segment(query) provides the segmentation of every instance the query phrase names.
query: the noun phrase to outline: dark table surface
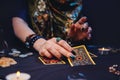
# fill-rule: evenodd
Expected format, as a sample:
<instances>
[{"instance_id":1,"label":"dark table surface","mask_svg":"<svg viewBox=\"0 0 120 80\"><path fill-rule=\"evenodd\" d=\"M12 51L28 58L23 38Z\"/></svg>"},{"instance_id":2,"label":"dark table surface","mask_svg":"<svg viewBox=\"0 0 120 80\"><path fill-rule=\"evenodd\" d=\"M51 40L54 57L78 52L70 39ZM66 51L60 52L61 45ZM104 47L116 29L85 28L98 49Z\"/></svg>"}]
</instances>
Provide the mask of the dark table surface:
<instances>
[{"instance_id":1,"label":"dark table surface","mask_svg":"<svg viewBox=\"0 0 120 80\"><path fill-rule=\"evenodd\" d=\"M92 65L78 66L72 67L68 64L52 65L43 65L39 59L38 58L38 54L35 54L31 56L24 58L13 58L17 61L17 65L13 65L9 67L5 68L1 68L0 66L0 77L3 78L5 78L5 76L11 73L16 73L18 71L27 73L31 75L31 79L29 80L71 80L67 78L70 76L71 77L80 77L79 79L70 79L73 80L120 80L119 76L118 76L114 74L109 72L109 67L115 64L116 64L120 65L120 53L118 52L119 53L111 54L113 53L106 55L98 55L97 53L98 57L92 59L95 61L96 65ZM81 74L81 76L80 75L78 76L78 74ZM85 79L80 79L80 78L84 78ZM1 79L3 80L5 79Z\"/></svg>"}]
</instances>

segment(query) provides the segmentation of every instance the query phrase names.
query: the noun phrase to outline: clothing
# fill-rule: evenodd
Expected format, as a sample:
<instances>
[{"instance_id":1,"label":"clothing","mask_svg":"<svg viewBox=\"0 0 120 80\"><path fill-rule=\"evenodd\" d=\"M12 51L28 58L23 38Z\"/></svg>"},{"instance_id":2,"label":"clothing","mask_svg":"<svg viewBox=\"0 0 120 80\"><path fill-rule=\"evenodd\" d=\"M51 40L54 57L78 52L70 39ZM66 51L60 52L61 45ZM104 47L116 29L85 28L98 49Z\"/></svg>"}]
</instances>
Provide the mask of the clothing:
<instances>
[{"instance_id":1,"label":"clothing","mask_svg":"<svg viewBox=\"0 0 120 80\"><path fill-rule=\"evenodd\" d=\"M69 37L66 37L67 31L71 25L71 24L75 22L79 19L80 19L81 15L80 12L81 14L82 6L82 0L27 0L29 1L29 5L30 13L29 11L31 18L32 26L33 28L36 32L38 34L45 37L47 39L51 38L52 37L61 37L61 38L66 40Z\"/></svg>"}]
</instances>

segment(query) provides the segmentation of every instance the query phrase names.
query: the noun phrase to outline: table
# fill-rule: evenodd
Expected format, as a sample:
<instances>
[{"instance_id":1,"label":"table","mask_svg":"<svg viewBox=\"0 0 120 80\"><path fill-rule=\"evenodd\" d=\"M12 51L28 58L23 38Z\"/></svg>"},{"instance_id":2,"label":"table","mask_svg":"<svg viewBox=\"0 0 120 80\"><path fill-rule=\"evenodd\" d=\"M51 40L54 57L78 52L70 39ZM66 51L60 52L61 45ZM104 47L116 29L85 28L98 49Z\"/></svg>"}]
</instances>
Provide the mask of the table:
<instances>
[{"instance_id":1,"label":"table","mask_svg":"<svg viewBox=\"0 0 120 80\"><path fill-rule=\"evenodd\" d=\"M95 61L96 65L92 65L82 66L71 67L69 64L51 65L47 65L47 66L42 64L38 58L38 54L37 53L33 55L25 58L14 58L18 63L19 64L15 65L5 68L0 68L0 77L4 78L7 75L11 73L14 73L19 70L19 71L23 72L28 73L31 75L31 79L29 80L70 80L69 77L69 76L74 75L77 77L80 77L77 75L79 74L82 76L79 76L87 79L76 79L79 80L119 80L118 77L120 77L114 74L109 72L108 68L110 67L108 66L111 66L115 64L119 64L120 66L120 56L119 52L118 54L102 55L100 55L97 57L92 59Z\"/></svg>"}]
</instances>

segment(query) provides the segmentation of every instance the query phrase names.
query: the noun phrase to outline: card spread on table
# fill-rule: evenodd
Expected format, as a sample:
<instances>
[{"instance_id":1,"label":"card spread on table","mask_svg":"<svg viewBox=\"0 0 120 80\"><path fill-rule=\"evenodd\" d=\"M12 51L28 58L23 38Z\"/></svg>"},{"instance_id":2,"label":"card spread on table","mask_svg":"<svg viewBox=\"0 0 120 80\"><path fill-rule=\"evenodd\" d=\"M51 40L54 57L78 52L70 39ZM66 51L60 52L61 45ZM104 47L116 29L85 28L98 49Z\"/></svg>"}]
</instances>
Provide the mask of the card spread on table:
<instances>
[{"instance_id":1,"label":"card spread on table","mask_svg":"<svg viewBox=\"0 0 120 80\"><path fill-rule=\"evenodd\" d=\"M53 58L49 58L42 56L39 57L39 58L43 64L47 65L58 64L64 64L66 63L62 60L60 60L54 57Z\"/></svg>"},{"instance_id":2,"label":"card spread on table","mask_svg":"<svg viewBox=\"0 0 120 80\"><path fill-rule=\"evenodd\" d=\"M95 63L89 54L89 53L84 45L79 46L73 47L74 48L73 52L74 50L74 55L77 56L73 59L74 58L68 58L68 62L69 62L71 66L85 65L95 65Z\"/></svg>"},{"instance_id":3,"label":"card spread on table","mask_svg":"<svg viewBox=\"0 0 120 80\"><path fill-rule=\"evenodd\" d=\"M84 45L80 45L80 46L73 47L73 52L75 53L73 53L75 56L74 60L73 58L69 58L65 60L67 61L62 60L60 60L54 57L52 58L48 58L43 56L39 56L39 58L43 64L47 65L60 64L66 64L66 62L68 62L70 65L71 66L86 65L95 65L95 63L92 59L89 53Z\"/></svg>"}]
</instances>

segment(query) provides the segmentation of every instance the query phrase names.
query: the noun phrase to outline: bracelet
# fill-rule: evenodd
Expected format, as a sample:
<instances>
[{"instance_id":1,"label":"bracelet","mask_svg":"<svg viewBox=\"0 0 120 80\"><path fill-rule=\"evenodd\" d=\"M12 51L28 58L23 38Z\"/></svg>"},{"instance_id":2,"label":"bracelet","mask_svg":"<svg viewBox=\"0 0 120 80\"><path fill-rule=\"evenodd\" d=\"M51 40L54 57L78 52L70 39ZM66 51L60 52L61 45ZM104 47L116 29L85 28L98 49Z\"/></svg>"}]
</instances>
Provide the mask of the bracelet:
<instances>
[{"instance_id":1,"label":"bracelet","mask_svg":"<svg viewBox=\"0 0 120 80\"><path fill-rule=\"evenodd\" d=\"M25 44L27 48L32 48L34 44L38 39L42 38L44 37L34 34L30 35L26 38Z\"/></svg>"}]
</instances>

